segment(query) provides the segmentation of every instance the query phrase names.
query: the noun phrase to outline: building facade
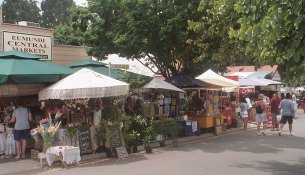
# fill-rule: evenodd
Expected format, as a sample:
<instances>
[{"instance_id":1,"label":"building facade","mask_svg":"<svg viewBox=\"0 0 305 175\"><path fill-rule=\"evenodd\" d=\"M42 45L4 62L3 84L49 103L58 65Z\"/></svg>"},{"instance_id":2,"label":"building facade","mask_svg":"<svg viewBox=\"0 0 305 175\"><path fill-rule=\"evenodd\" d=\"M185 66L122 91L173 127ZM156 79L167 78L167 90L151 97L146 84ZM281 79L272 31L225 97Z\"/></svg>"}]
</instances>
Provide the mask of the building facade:
<instances>
[{"instance_id":1,"label":"building facade","mask_svg":"<svg viewBox=\"0 0 305 175\"><path fill-rule=\"evenodd\" d=\"M39 27L40 24L23 21L17 24L13 24L3 23L2 14L2 8L0 11L0 42L0 52L12 50L17 50L33 54L41 55L43 58L43 60L48 60L60 65L66 66L71 64L79 60L88 59L88 56L86 52L86 47L82 46L58 45L54 44L54 39L53 30L45 28Z\"/></svg>"}]
</instances>

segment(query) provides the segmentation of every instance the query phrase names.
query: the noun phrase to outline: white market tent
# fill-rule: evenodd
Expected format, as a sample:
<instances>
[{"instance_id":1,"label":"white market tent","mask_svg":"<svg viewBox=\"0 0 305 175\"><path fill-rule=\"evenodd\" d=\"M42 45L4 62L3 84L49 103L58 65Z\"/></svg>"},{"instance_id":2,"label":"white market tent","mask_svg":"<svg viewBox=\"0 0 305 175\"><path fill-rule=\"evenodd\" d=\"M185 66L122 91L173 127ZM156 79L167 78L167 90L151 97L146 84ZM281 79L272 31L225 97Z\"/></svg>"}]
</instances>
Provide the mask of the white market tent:
<instances>
[{"instance_id":1,"label":"white market tent","mask_svg":"<svg viewBox=\"0 0 305 175\"><path fill-rule=\"evenodd\" d=\"M213 85L225 88L228 87L238 87L239 85L239 83L238 82L224 77L216 73L210 69L205 72L197 77L195 78L197 79L207 83Z\"/></svg>"},{"instance_id":2,"label":"white market tent","mask_svg":"<svg viewBox=\"0 0 305 175\"><path fill-rule=\"evenodd\" d=\"M166 82L157 78L152 79L149 83L148 83L141 88L146 89L163 89L175 91L181 92L185 92L185 91L174 86L173 85Z\"/></svg>"},{"instance_id":3,"label":"white market tent","mask_svg":"<svg viewBox=\"0 0 305 175\"><path fill-rule=\"evenodd\" d=\"M262 86L275 85L279 85L284 83L276 81L275 81L263 78L259 78L247 77L240 77L239 76L238 81L241 87L242 86Z\"/></svg>"},{"instance_id":4,"label":"white market tent","mask_svg":"<svg viewBox=\"0 0 305 175\"><path fill-rule=\"evenodd\" d=\"M66 100L67 99L75 99L92 98L107 97L125 95L129 93L129 88L130 88L129 84L120 81L98 73L86 68L84 68L71 75L43 89L39 93L39 100L56 99Z\"/></svg>"}]
</instances>

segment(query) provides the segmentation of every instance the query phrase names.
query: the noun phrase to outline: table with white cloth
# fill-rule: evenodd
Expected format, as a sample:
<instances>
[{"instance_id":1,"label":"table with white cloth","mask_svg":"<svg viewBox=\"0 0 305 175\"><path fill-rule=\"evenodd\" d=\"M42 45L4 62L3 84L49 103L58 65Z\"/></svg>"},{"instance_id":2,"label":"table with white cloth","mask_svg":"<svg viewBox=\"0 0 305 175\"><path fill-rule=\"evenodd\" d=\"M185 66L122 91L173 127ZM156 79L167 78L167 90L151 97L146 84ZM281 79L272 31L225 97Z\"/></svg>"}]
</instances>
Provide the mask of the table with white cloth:
<instances>
[{"instance_id":1,"label":"table with white cloth","mask_svg":"<svg viewBox=\"0 0 305 175\"><path fill-rule=\"evenodd\" d=\"M48 163L48 164L50 167L55 160L60 160L64 165L77 163L78 165L81 159L80 155L80 151L79 147L67 146L54 146L56 147L51 147L47 149L46 154L46 159Z\"/></svg>"},{"instance_id":2,"label":"table with white cloth","mask_svg":"<svg viewBox=\"0 0 305 175\"><path fill-rule=\"evenodd\" d=\"M6 147L6 133L2 132L0 134L0 155L5 153Z\"/></svg>"}]
</instances>

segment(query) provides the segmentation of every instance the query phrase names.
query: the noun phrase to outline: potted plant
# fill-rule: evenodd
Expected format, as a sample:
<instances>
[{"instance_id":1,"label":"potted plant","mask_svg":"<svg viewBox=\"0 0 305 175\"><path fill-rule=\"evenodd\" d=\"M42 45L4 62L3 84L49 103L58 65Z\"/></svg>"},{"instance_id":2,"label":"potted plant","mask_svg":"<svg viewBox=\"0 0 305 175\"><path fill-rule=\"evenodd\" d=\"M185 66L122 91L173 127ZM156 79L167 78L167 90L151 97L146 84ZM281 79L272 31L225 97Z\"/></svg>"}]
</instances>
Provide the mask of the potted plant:
<instances>
[{"instance_id":1,"label":"potted plant","mask_svg":"<svg viewBox=\"0 0 305 175\"><path fill-rule=\"evenodd\" d=\"M157 136L157 141L159 142L160 146L161 147L165 147L165 140L167 133L167 122L165 120L154 124L155 131Z\"/></svg>"},{"instance_id":2,"label":"potted plant","mask_svg":"<svg viewBox=\"0 0 305 175\"><path fill-rule=\"evenodd\" d=\"M172 121L169 126L169 134L172 139L172 143L174 147L177 147L178 145L178 138L177 140L179 133L181 133L182 126L177 123L176 121Z\"/></svg>"},{"instance_id":3,"label":"potted plant","mask_svg":"<svg viewBox=\"0 0 305 175\"><path fill-rule=\"evenodd\" d=\"M144 135L143 142L146 153L152 153L152 149L151 144L153 142L155 135L154 128L151 122L146 128L144 132Z\"/></svg>"}]
</instances>

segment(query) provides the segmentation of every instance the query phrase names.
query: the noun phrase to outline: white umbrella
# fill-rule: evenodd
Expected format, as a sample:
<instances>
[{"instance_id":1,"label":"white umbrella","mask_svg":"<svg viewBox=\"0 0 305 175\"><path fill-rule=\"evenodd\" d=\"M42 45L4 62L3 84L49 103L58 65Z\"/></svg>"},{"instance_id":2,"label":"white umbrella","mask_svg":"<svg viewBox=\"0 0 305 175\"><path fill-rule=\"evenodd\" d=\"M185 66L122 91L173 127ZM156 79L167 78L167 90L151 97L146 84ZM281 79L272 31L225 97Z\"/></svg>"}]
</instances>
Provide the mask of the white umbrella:
<instances>
[{"instance_id":1,"label":"white umbrella","mask_svg":"<svg viewBox=\"0 0 305 175\"><path fill-rule=\"evenodd\" d=\"M183 90L176 87L164 81L157 78L152 79L148 84L147 84L142 87L142 88L147 89L163 89L175 91L182 92L186 92L184 91Z\"/></svg>"},{"instance_id":2,"label":"white umbrella","mask_svg":"<svg viewBox=\"0 0 305 175\"><path fill-rule=\"evenodd\" d=\"M216 73L209 69L205 72L197 77L195 78L207 83L218 86L223 87L238 87L239 85L239 83L238 82L224 77Z\"/></svg>"},{"instance_id":3,"label":"white umbrella","mask_svg":"<svg viewBox=\"0 0 305 175\"><path fill-rule=\"evenodd\" d=\"M128 94L129 90L129 84L117 80L101 74L86 68L82 69L44 89L39 92L39 100L54 99L59 99L63 100L68 99L96 98L103 97L119 96Z\"/></svg>"},{"instance_id":4,"label":"white umbrella","mask_svg":"<svg viewBox=\"0 0 305 175\"><path fill-rule=\"evenodd\" d=\"M239 77L238 83L239 81L240 86L260 86L277 85L282 84L282 82L275 81L267 79L261 78L245 77Z\"/></svg>"}]
</instances>

